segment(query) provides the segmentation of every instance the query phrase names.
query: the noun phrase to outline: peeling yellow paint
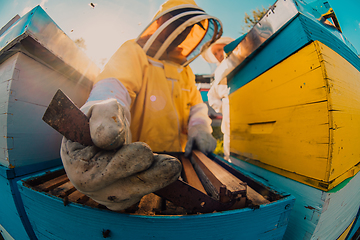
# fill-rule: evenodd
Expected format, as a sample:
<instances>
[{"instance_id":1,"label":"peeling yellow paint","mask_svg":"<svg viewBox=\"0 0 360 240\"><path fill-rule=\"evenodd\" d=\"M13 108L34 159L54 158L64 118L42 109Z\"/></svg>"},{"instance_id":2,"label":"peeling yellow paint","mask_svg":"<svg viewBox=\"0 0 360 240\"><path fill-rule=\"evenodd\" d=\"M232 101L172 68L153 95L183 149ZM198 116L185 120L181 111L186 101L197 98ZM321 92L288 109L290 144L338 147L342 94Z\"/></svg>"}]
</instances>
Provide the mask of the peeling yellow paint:
<instances>
[{"instance_id":1,"label":"peeling yellow paint","mask_svg":"<svg viewBox=\"0 0 360 240\"><path fill-rule=\"evenodd\" d=\"M231 152L240 155L247 153L245 157L252 155L258 158L246 160L256 165L290 178L307 184L323 190L329 190L347 178L355 175L360 170L359 165L360 148L356 145L360 142L360 72L337 53L320 42L315 41L289 57L250 82L230 94L230 104Z\"/></svg>"}]
</instances>

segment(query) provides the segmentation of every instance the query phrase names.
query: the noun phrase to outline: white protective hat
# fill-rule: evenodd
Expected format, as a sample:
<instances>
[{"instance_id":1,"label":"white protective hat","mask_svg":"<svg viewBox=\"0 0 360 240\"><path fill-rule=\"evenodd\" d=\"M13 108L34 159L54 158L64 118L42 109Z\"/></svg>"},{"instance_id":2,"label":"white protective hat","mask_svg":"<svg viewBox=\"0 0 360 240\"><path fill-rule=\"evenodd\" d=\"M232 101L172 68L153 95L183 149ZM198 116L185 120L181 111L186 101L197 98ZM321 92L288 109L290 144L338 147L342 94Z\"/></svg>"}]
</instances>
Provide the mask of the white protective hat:
<instances>
[{"instance_id":1,"label":"white protective hat","mask_svg":"<svg viewBox=\"0 0 360 240\"><path fill-rule=\"evenodd\" d=\"M222 37L208 47L201 55L206 62L210 63L214 63L219 64L219 62L212 52L211 53L211 48L213 45L220 44L226 44L226 45L236 40L230 37Z\"/></svg>"}]
</instances>

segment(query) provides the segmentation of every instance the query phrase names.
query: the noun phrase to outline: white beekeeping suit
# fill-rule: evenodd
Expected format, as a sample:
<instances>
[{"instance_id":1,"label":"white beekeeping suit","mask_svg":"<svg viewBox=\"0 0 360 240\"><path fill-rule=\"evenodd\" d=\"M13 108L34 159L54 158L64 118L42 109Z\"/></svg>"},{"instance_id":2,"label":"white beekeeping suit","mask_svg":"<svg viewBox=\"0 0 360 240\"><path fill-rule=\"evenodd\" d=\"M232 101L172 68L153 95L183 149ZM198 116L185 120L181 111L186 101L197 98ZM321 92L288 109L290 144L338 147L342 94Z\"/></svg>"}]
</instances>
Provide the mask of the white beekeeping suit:
<instances>
[{"instance_id":1,"label":"white beekeeping suit","mask_svg":"<svg viewBox=\"0 0 360 240\"><path fill-rule=\"evenodd\" d=\"M229 97L228 99L229 89L226 84L220 84L221 80L224 75L224 71L222 66L219 66L221 62L225 59L226 55L223 49L225 45L229 44L231 42L235 40L228 37L222 37L210 46L202 55L202 56L208 63L213 64L215 63L218 67L215 71L215 80L212 85L208 93L208 100L209 104L216 112L221 113L223 117L221 125L221 130L224 135L224 158L229 161L230 153L230 125L229 102Z\"/></svg>"}]
</instances>

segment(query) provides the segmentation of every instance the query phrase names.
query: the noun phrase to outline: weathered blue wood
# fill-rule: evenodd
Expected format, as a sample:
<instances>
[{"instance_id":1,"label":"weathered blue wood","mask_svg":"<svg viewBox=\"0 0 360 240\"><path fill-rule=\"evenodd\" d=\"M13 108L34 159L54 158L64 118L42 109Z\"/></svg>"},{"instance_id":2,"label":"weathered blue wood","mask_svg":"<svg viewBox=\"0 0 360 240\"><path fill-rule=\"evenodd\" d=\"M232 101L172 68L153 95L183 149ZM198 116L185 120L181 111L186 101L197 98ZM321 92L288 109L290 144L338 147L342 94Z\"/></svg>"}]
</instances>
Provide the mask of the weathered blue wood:
<instances>
[{"instance_id":1,"label":"weathered blue wood","mask_svg":"<svg viewBox=\"0 0 360 240\"><path fill-rule=\"evenodd\" d=\"M299 4L298 6L303 6L298 14L269 39L265 42L255 51L229 74L228 79L228 84L230 88L230 94L266 71L311 42L317 40L325 44L347 60L356 68L360 71L360 61L354 48L342 34L333 28L320 23L319 21L309 14L304 6Z\"/></svg>"},{"instance_id":2,"label":"weathered blue wood","mask_svg":"<svg viewBox=\"0 0 360 240\"><path fill-rule=\"evenodd\" d=\"M280 200L267 204L261 205L259 209L253 209L247 208L207 214L192 215L184 216L180 215L176 216L152 216L125 214L92 208L74 203L64 206L61 199L49 195L23 186L21 181L18 182L20 191L28 217L39 240L44 239L103 239L102 234L103 230L110 230L111 239L172 239L176 240L195 239L281 239L285 231L290 213L295 200L293 196L289 195ZM257 180L256 176L252 176Z\"/></svg>"},{"instance_id":3,"label":"weathered blue wood","mask_svg":"<svg viewBox=\"0 0 360 240\"><path fill-rule=\"evenodd\" d=\"M356 217L360 203L360 173L356 174L351 180L339 185L330 191L325 192L276 174L236 158L231 158L232 162L240 168L259 176L267 182L280 188L294 196L296 200L294 207L291 213L287 230L283 239L295 240L314 239L337 239L351 223Z\"/></svg>"},{"instance_id":4,"label":"weathered blue wood","mask_svg":"<svg viewBox=\"0 0 360 240\"><path fill-rule=\"evenodd\" d=\"M16 168L8 168L0 165L0 176L1 176L8 179L19 177L23 177L25 175L39 171L56 167L62 166L62 163L60 158L48 161L30 165Z\"/></svg>"},{"instance_id":5,"label":"weathered blue wood","mask_svg":"<svg viewBox=\"0 0 360 240\"><path fill-rule=\"evenodd\" d=\"M360 207L356 217L355 221L348 235L345 240L352 240L352 238L357 231L360 227Z\"/></svg>"},{"instance_id":6,"label":"weathered blue wood","mask_svg":"<svg viewBox=\"0 0 360 240\"><path fill-rule=\"evenodd\" d=\"M16 182L21 178L7 178L2 175L0 177L0 189L1 197L0 212L0 223L6 230L15 240L20 239L36 239L36 238L26 214L18 189ZM3 166L0 166L0 169L4 172ZM10 173L7 175L16 175ZM6 172L11 171L10 169Z\"/></svg>"},{"instance_id":7,"label":"weathered blue wood","mask_svg":"<svg viewBox=\"0 0 360 240\"><path fill-rule=\"evenodd\" d=\"M0 224L0 237L3 237L1 238L0 239L7 240L14 240L14 238L8 233L4 227Z\"/></svg>"},{"instance_id":8,"label":"weathered blue wood","mask_svg":"<svg viewBox=\"0 0 360 240\"><path fill-rule=\"evenodd\" d=\"M0 34L0 136L0 190L1 194L0 215L0 225L17 240L32 238L36 239L35 235L25 213L16 182L20 178L41 170L61 165L59 149L62 136L42 121L42 117L55 92L60 88L78 105L82 105L86 100L93 84L93 80L99 72L98 68L53 21L39 5L21 18L8 24L8 28Z\"/></svg>"}]
</instances>

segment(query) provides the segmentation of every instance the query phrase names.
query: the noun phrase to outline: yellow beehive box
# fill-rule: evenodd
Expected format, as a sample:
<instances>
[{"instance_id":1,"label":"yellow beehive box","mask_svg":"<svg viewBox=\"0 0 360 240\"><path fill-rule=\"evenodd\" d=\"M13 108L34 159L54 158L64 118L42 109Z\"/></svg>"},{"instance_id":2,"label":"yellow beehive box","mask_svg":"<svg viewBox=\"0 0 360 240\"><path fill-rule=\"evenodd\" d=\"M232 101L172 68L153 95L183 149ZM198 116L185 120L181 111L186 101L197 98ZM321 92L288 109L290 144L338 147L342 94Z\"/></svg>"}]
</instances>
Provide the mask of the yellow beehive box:
<instances>
[{"instance_id":1,"label":"yellow beehive box","mask_svg":"<svg viewBox=\"0 0 360 240\"><path fill-rule=\"evenodd\" d=\"M331 189L347 178L354 176L360 169L360 105L360 72L341 56L320 42L314 41L250 82L230 94L231 149L232 155L243 160L292 179L326 191Z\"/></svg>"}]
</instances>

